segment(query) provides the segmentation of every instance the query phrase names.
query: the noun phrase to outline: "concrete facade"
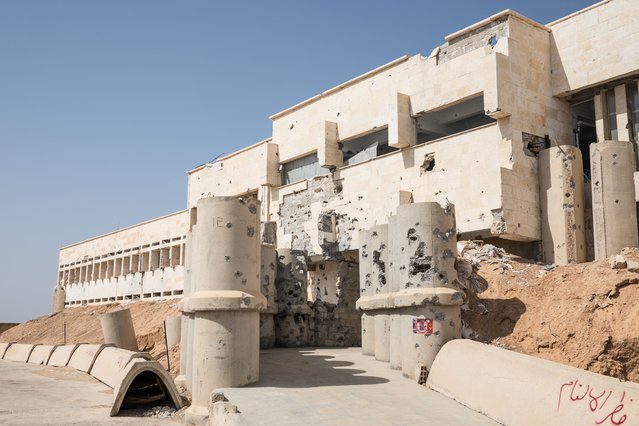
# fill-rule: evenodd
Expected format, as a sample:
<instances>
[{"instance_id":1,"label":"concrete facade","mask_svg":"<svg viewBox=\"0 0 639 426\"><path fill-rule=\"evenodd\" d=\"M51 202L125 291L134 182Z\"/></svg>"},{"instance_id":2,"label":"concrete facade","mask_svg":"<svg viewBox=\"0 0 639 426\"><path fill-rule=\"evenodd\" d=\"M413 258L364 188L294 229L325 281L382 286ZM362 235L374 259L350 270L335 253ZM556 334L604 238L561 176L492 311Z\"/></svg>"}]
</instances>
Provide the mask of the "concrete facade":
<instances>
[{"instance_id":1,"label":"concrete facade","mask_svg":"<svg viewBox=\"0 0 639 426\"><path fill-rule=\"evenodd\" d=\"M623 167L623 212L636 211L635 173L639 124L639 50L633 42L639 32L639 4L633 0L606 0L545 26L508 9L445 37L445 42L427 54L402 57L271 116L273 133L269 138L189 171L186 210L62 248L57 286L66 288L66 306L141 298L180 297L185 289L185 253L192 248L199 257L199 243L185 245L187 232L196 227L200 202L217 197L242 197L255 199L262 243L274 247L279 259L299 254L289 271L279 264L274 276L262 281L262 291L268 300L268 311L262 311L262 334L264 345L365 345L365 350L414 376L413 361L402 367L402 332L405 328L404 312L389 313L387 317L361 317L355 307L359 289L372 271L359 264L364 237L373 227L393 223L400 211L420 202L454 206L456 223L452 233L467 239L485 239L552 264L591 260L604 241L609 253L627 245L637 245L637 219L614 227L598 219L604 212L615 211L616 188L597 185L596 177ZM391 291L405 291L405 271L389 270L387 278ZM193 306L184 305L183 343L193 337ZM606 167L599 159L607 144L624 160Z\"/></svg>"}]
</instances>

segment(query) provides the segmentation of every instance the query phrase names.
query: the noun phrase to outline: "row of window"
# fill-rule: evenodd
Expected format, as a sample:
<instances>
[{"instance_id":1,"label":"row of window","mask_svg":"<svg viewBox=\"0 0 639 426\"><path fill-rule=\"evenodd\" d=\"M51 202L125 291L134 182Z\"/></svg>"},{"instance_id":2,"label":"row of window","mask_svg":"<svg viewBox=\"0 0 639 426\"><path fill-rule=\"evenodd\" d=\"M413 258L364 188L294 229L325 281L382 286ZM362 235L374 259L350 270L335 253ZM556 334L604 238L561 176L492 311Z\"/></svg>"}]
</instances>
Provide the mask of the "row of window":
<instances>
[{"instance_id":1,"label":"row of window","mask_svg":"<svg viewBox=\"0 0 639 426\"><path fill-rule=\"evenodd\" d=\"M434 112L425 113L415 118L416 138L416 144L421 144L459 133L491 123L496 120L484 114L483 95L478 96ZM398 150L388 146L388 129L385 128L375 132L341 142L340 147L344 165L352 165ZM282 164L282 184L285 185L329 173L328 171L320 166L317 152L313 154Z\"/></svg>"}]
</instances>

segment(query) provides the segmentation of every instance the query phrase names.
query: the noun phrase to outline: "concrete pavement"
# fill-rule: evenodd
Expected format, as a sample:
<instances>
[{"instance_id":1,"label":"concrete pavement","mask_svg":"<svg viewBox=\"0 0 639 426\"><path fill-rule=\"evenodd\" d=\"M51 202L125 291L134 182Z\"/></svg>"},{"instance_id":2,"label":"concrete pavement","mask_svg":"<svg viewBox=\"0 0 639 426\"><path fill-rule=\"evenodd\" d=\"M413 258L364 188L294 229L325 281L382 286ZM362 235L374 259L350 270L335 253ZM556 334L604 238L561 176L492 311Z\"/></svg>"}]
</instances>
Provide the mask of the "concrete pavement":
<instances>
[{"instance_id":1,"label":"concrete pavement","mask_svg":"<svg viewBox=\"0 0 639 426\"><path fill-rule=\"evenodd\" d=\"M260 380L257 384L242 388L230 388L220 389L233 405L237 406L241 414L237 420L256 425L272 424L283 425L403 425L420 424L432 426L497 425L494 421L414 382L402 376L401 372L389 369L389 364L361 354L361 348L278 348L261 351L260 370Z\"/></svg>"},{"instance_id":2,"label":"concrete pavement","mask_svg":"<svg viewBox=\"0 0 639 426\"><path fill-rule=\"evenodd\" d=\"M124 412L123 416L109 417L113 399L112 389L85 373L66 367L52 367L0 360L0 425L132 425L153 425L166 426L179 424L176 420L144 417L136 417L140 412Z\"/></svg>"}]
</instances>

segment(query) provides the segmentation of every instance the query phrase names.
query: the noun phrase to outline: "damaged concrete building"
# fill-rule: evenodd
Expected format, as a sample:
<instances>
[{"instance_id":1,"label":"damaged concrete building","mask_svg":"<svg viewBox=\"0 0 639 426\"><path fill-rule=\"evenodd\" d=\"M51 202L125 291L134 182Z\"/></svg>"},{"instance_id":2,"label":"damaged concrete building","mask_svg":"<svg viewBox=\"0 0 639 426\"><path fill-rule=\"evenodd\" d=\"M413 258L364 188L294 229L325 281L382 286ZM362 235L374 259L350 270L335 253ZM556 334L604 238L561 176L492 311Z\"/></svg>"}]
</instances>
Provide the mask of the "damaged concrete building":
<instances>
[{"instance_id":1,"label":"damaged concrete building","mask_svg":"<svg viewBox=\"0 0 639 426\"><path fill-rule=\"evenodd\" d=\"M262 264L262 290L268 305L261 321L274 321L274 335L262 335L262 344L351 346L361 344L360 312L355 307L360 295L361 231L389 223L400 206L427 202L453 206L459 239L481 239L521 255L551 263L571 263L606 257L626 246L638 246L635 179L639 125L639 50L632 42L639 34L639 3L634 0L606 0L545 26L508 9L446 37L446 42L427 55L404 56L271 116L273 126L272 137L188 171L188 202L184 211L61 248L57 288L66 307L143 298L181 297L185 283L185 266L190 250L186 235L197 225L199 200L211 197L241 197L258 201L261 243L270 248L271 261ZM291 324L304 325L292 331Z\"/></svg>"}]
</instances>

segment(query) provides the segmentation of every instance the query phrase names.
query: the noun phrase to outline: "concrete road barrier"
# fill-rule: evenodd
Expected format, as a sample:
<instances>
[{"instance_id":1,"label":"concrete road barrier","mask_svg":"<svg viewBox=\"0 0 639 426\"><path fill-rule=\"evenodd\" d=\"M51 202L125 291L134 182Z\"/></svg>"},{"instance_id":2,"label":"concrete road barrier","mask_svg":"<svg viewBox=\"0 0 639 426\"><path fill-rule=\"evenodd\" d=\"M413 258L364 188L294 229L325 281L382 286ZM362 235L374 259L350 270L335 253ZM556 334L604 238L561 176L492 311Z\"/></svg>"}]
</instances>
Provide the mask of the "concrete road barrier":
<instances>
[{"instance_id":1,"label":"concrete road barrier","mask_svg":"<svg viewBox=\"0 0 639 426\"><path fill-rule=\"evenodd\" d=\"M147 353L135 352L114 347L105 347L98 355L89 373L91 375L102 382L113 388L117 385L119 378L120 380L121 373L132 359L137 358L145 360L152 360L152 357Z\"/></svg>"},{"instance_id":2,"label":"concrete road barrier","mask_svg":"<svg viewBox=\"0 0 639 426\"><path fill-rule=\"evenodd\" d=\"M36 345L28 358L28 362L33 364L46 365L48 364L48 361L52 353L56 347L56 345Z\"/></svg>"},{"instance_id":3,"label":"concrete road barrier","mask_svg":"<svg viewBox=\"0 0 639 426\"><path fill-rule=\"evenodd\" d=\"M68 363L68 366L84 372L89 372L100 352L106 347L109 347L113 345L97 344L81 344L73 353Z\"/></svg>"},{"instance_id":4,"label":"concrete road barrier","mask_svg":"<svg viewBox=\"0 0 639 426\"><path fill-rule=\"evenodd\" d=\"M620 380L469 340L457 339L445 344L435 359L427 381L427 386L503 424L511 426L555 426L574 424L639 425L639 384Z\"/></svg>"},{"instance_id":5,"label":"concrete road barrier","mask_svg":"<svg viewBox=\"0 0 639 426\"><path fill-rule=\"evenodd\" d=\"M3 359L5 353L7 349L12 343L0 343L0 359Z\"/></svg>"},{"instance_id":6,"label":"concrete road barrier","mask_svg":"<svg viewBox=\"0 0 639 426\"><path fill-rule=\"evenodd\" d=\"M150 402L156 402L155 396L162 396L171 401L177 411L183 406L182 402L172 378L159 362L136 358L131 360L121 372L117 380L117 383L113 390L114 398L114 402L109 416L116 416L125 402L132 384L136 383L136 385L142 384L146 385L145 397L149 398ZM136 395L138 402L141 395Z\"/></svg>"},{"instance_id":7,"label":"concrete road barrier","mask_svg":"<svg viewBox=\"0 0 639 426\"><path fill-rule=\"evenodd\" d=\"M46 365L53 366L67 366L71 357L74 352L80 345L78 344L73 344L69 345L65 345L57 346L53 351Z\"/></svg>"},{"instance_id":8,"label":"concrete road barrier","mask_svg":"<svg viewBox=\"0 0 639 426\"><path fill-rule=\"evenodd\" d=\"M27 362L32 351L35 345L31 344L15 343L8 347L3 357L4 360L14 361L21 362Z\"/></svg>"}]
</instances>

